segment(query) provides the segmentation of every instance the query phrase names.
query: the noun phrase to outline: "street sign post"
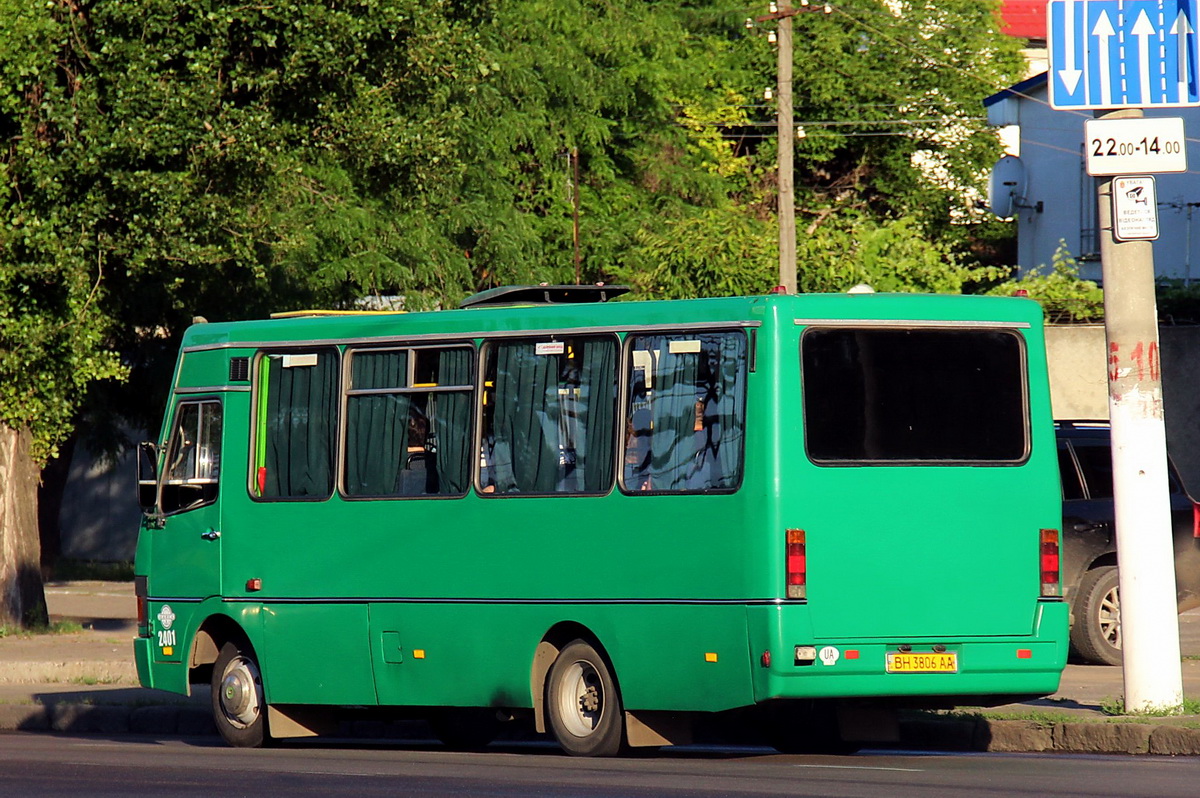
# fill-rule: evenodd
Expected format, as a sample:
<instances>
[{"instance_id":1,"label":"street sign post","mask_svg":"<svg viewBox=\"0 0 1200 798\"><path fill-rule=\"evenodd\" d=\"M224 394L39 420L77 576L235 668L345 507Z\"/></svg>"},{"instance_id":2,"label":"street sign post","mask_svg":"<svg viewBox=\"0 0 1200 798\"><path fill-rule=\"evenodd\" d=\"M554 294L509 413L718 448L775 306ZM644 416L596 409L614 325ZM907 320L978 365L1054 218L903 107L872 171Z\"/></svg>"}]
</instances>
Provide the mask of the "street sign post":
<instances>
[{"instance_id":1,"label":"street sign post","mask_svg":"<svg viewBox=\"0 0 1200 798\"><path fill-rule=\"evenodd\" d=\"M1051 106L1058 109L1099 109L1200 106L1200 68L1197 38L1197 0L1049 0L1047 11L1049 70L1049 96Z\"/></svg>"},{"instance_id":2,"label":"street sign post","mask_svg":"<svg viewBox=\"0 0 1200 798\"><path fill-rule=\"evenodd\" d=\"M1183 700L1173 563L1152 242L1158 231L1153 178L1127 175L1131 171L1179 171L1186 147L1181 130L1144 118L1143 108L1200 106L1200 56L1197 45L1197 0L1050 0L1047 7L1048 95L1053 109L1103 111L1103 118L1089 123L1086 146L1088 174L1105 176L1097 185L1101 244L1107 348L1116 538L1120 561L1119 592L1126 710L1132 712L1180 712Z\"/></svg>"}]
</instances>

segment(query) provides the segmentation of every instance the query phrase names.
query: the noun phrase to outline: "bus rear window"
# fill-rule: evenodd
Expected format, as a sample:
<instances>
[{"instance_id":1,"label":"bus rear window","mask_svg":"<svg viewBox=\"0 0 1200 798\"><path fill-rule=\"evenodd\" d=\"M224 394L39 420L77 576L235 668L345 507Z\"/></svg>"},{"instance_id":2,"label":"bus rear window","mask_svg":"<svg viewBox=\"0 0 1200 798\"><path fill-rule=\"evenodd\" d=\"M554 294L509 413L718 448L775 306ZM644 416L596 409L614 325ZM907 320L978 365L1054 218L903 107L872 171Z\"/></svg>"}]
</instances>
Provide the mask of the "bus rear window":
<instances>
[{"instance_id":1,"label":"bus rear window","mask_svg":"<svg viewBox=\"0 0 1200 798\"><path fill-rule=\"evenodd\" d=\"M801 344L803 412L807 454L814 462L834 464L862 463L1011 463L1023 461L1027 454L1026 389L1022 338L1013 332L991 329L909 329L813 328L805 332Z\"/></svg>"}]
</instances>

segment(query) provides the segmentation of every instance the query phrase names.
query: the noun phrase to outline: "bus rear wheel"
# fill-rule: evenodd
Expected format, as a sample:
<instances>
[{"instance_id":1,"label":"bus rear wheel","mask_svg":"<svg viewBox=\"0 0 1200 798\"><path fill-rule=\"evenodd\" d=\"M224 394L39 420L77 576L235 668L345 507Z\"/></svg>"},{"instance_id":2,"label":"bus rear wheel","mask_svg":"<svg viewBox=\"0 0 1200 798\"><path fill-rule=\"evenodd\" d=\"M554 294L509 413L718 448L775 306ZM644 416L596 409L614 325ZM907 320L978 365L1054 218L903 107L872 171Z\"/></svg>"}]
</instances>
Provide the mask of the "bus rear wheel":
<instances>
[{"instance_id":1,"label":"bus rear wheel","mask_svg":"<svg viewBox=\"0 0 1200 798\"><path fill-rule=\"evenodd\" d=\"M261 672L253 652L248 645L229 642L222 647L213 669L212 686L212 705L215 724L222 737L230 746L247 748L262 747L267 740L265 715L266 711Z\"/></svg>"},{"instance_id":2,"label":"bus rear wheel","mask_svg":"<svg viewBox=\"0 0 1200 798\"><path fill-rule=\"evenodd\" d=\"M620 695L610 668L604 658L588 642L576 639L561 650L548 673L547 702L550 728L559 745L566 753L577 756L614 756L625 750L624 715Z\"/></svg>"}]
</instances>

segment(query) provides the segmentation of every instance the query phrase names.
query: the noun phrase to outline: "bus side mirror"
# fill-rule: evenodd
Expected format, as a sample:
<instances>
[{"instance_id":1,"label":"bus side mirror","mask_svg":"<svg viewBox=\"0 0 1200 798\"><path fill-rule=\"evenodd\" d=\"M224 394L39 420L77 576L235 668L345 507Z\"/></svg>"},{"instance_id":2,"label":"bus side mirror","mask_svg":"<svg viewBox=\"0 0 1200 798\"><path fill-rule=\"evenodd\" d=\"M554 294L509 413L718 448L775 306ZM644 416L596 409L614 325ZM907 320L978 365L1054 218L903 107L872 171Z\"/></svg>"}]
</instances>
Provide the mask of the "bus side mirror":
<instances>
[{"instance_id":1,"label":"bus side mirror","mask_svg":"<svg viewBox=\"0 0 1200 798\"><path fill-rule=\"evenodd\" d=\"M157 472L158 454L158 449L156 444L152 442L143 442L138 445L137 464L137 478L138 502L143 513L150 515L155 512L157 504L157 490L158 476Z\"/></svg>"}]
</instances>

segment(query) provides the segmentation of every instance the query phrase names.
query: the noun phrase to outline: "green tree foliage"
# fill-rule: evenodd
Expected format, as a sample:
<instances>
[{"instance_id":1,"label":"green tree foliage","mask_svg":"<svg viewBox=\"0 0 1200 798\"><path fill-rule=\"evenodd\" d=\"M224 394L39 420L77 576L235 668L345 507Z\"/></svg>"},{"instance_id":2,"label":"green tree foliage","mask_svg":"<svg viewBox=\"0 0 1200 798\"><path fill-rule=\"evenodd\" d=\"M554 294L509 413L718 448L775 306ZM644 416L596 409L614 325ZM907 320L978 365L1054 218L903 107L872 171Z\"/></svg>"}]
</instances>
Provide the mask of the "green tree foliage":
<instances>
[{"instance_id":1,"label":"green tree foliage","mask_svg":"<svg viewBox=\"0 0 1200 798\"><path fill-rule=\"evenodd\" d=\"M1093 281L1081 279L1079 275L1078 263L1068 250L1065 241L1060 241L1049 266L1043 264L1027 272L1019 278L1006 280L991 288L987 293L1002 296L1028 296L1042 305L1048 322L1065 323L1098 320L1104 316L1104 303L1103 290Z\"/></svg>"},{"instance_id":2,"label":"green tree foliage","mask_svg":"<svg viewBox=\"0 0 1200 798\"><path fill-rule=\"evenodd\" d=\"M794 17L795 62L796 184L799 284L806 290L842 290L860 281L897 290L960 290L977 258L971 230L979 220L970 200L981 195L985 175L1001 150L994 131L988 130L979 97L1020 77L1023 66L1016 41L998 34L997 3L984 0L849 0L831 4L831 14L815 3ZM707 85L686 99L684 124L691 132L691 147L711 147L711 135L687 123L695 119L723 120L722 143L746 165L743 174L726 177L728 192L722 197L763 230L759 235L774 237L774 106L760 99L775 80L776 52L764 35L770 23L735 26L731 18L746 11L736 3L692 3L680 16L704 47L692 60L708 60ZM658 219L659 234L644 241L670 241L692 232L697 222L686 208ZM636 273L652 267L659 252L643 248L631 262L628 279L637 284ZM893 239L889 258L867 261L881 237ZM659 284L689 284L689 276L659 269ZM754 265L764 272L777 268L771 259ZM727 267L744 273L748 266L726 262ZM763 280L736 284L744 292ZM895 247L896 235L908 239L904 248Z\"/></svg>"},{"instance_id":3,"label":"green tree foliage","mask_svg":"<svg viewBox=\"0 0 1200 798\"><path fill-rule=\"evenodd\" d=\"M104 309L105 282L121 265L112 264L103 250L95 246L97 224L103 217L103 210L81 205L73 186L72 161L58 158L60 151L80 152L80 143L75 137L72 101L74 75L63 71L56 57L60 44L71 36L69 20L14 0L0 2L0 17L6 21L0 56L0 129L7 147L0 155L3 217L0 227L0 423L10 431L29 431L31 441L20 450L42 463L69 429L79 396L91 381L122 375L121 366L106 340L110 320Z\"/></svg>"},{"instance_id":4,"label":"green tree foliage","mask_svg":"<svg viewBox=\"0 0 1200 798\"><path fill-rule=\"evenodd\" d=\"M408 308L452 305L468 293L505 282L574 281L573 200L580 205L581 280L628 280L643 297L758 292L775 284L774 110L762 90L774 84L775 54L762 26L746 30L747 6L732 0L686 0L676 5L627 0L293 0L269 4L230 4L214 0L52 0L42 5L0 0L5 26L0 32L0 126L6 133L3 261L7 364L5 420L38 424L44 453L64 428L83 384L120 373L114 351L132 367L132 393L143 398L161 390L174 339L195 314L223 320L316 304L349 306L364 297L401 297ZM978 97L1017 76L1016 44L996 34L995 0L843 0L828 14L810 10L796 16L797 178L801 284L806 290L842 290L858 282L902 290L958 290L972 262L966 240L966 190L978 185L998 146L984 124ZM24 378L33 362L58 373L60 382ZM159 411L152 400L142 422Z\"/></svg>"},{"instance_id":5,"label":"green tree foliage","mask_svg":"<svg viewBox=\"0 0 1200 798\"><path fill-rule=\"evenodd\" d=\"M0 0L0 15L14 23L0 35L0 67L5 78L1 124L10 147L1 160L7 191L3 267L9 276L0 301L15 303L28 295L19 347L11 345L7 373L20 375L22 362L41 361L39 372L59 371L72 385L50 385L31 369L5 385L18 398L5 407L9 424L29 420L42 442L62 433L82 385L117 372L111 352L121 352L134 367L135 395L160 394L175 337L195 314L224 320L313 304L343 304L363 296L404 294L417 305L460 294L471 278L467 258L454 240L458 191L463 171L461 136L482 56L476 33L487 4L391 0L232 5L215 0L102 0L82 6L70 0L38 4ZM42 389L58 405L53 418L25 398ZM159 410L150 402L142 422Z\"/></svg>"}]
</instances>

